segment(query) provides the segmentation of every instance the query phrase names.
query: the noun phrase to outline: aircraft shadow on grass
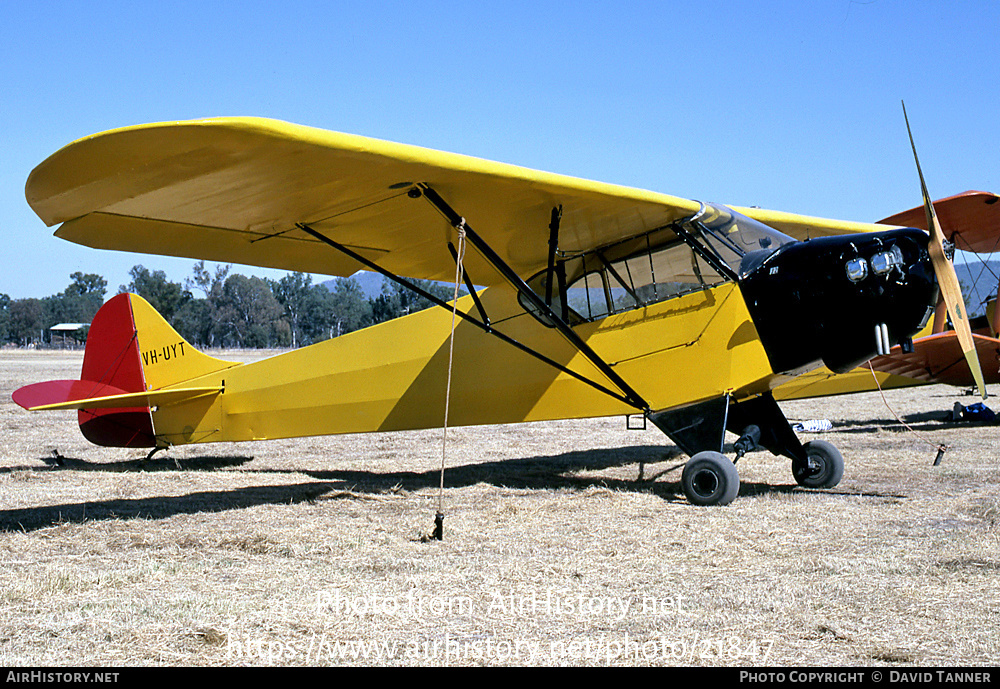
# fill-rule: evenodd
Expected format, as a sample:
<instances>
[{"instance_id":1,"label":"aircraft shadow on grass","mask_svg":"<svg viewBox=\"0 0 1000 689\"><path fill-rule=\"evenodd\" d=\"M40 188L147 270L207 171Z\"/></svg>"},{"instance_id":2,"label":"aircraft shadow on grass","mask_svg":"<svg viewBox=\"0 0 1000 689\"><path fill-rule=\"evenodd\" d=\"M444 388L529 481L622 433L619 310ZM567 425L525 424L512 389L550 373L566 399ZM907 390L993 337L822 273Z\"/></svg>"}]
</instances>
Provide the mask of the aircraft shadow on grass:
<instances>
[{"instance_id":1,"label":"aircraft shadow on grass","mask_svg":"<svg viewBox=\"0 0 1000 689\"><path fill-rule=\"evenodd\" d=\"M165 519L176 515L219 512L270 504L293 504L328 499L355 499L368 495L389 494L400 490L415 491L438 488L441 472L437 468L422 472L380 472L348 470L294 471L263 470L259 473L294 473L309 476L314 481L195 492L177 496L114 499L0 510L0 531L27 532L69 523L133 519ZM506 488L537 490L584 490L595 486L617 491L651 493L671 502L686 503L679 481L684 462L682 455L676 449L654 446L635 446L622 448L574 451L552 456L539 456L445 467L445 489L485 483ZM90 463L80 459L62 458L63 463L53 469L118 472L148 470L148 463L155 462L154 470L176 469L174 460L167 458L110 463ZM183 459L183 469L209 470L244 464L253 458L208 456ZM739 493L747 497L804 491L796 485L777 485L743 482ZM583 473L639 464L639 474L634 478L617 478ZM866 497L899 497L868 491ZM667 463L666 468L649 471L649 465Z\"/></svg>"},{"instance_id":2,"label":"aircraft shadow on grass","mask_svg":"<svg viewBox=\"0 0 1000 689\"><path fill-rule=\"evenodd\" d=\"M996 425L996 422L964 419L955 420L949 411L933 411L917 413L906 414L901 417L904 425L894 418L876 419L843 419L834 423L834 429L839 433L851 433L856 434L873 433L883 430L899 431L904 432L910 430L930 432L934 431L960 429L984 426Z\"/></svg>"},{"instance_id":3,"label":"aircraft shadow on grass","mask_svg":"<svg viewBox=\"0 0 1000 689\"><path fill-rule=\"evenodd\" d=\"M147 472L184 470L189 471L212 471L228 467L240 466L253 460L253 456L235 456L213 455L196 457L182 460L170 457L161 457L149 459L139 459L105 463L90 462L86 460L63 456L54 451L52 455L38 458L53 469L57 468L84 471L123 472L121 473L141 471Z\"/></svg>"}]
</instances>

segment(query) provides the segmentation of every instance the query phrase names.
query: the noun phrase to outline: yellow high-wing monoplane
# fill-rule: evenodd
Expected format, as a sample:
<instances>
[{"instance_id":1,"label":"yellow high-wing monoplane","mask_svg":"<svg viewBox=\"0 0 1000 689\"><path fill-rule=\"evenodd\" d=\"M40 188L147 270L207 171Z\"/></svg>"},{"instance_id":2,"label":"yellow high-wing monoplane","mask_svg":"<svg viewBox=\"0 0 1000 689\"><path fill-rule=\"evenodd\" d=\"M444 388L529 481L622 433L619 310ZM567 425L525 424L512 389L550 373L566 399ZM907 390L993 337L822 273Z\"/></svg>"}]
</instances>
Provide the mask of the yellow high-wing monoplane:
<instances>
[{"instance_id":1,"label":"yellow high-wing monoplane","mask_svg":"<svg viewBox=\"0 0 1000 689\"><path fill-rule=\"evenodd\" d=\"M800 443L771 395L778 385L821 365L842 373L919 331L933 314L938 292L928 236L923 230L828 220L756 209L736 209L403 145L261 119L236 118L147 125L106 132L71 143L35 168L26 185L27 201L57 236L92 247L179 256L341 276L365 267L417 290L407 278L454 281L460 244L469 245L462 264L467 280L486 288L458 300L449 425L489 424L642 413L691 456L681 478L686 495L697 504L725 504L735 498L740 483L733 460L722 454L725 431L737 434L736 458L759 446L790 458L796 481L811 488L835 486L844 472L841 454L826 442ZM16 391L15 401L30 409L77 409L85 437L103 445L160 448L179 444L424 428L442 425L452 320L451 305L424 294L444 308L430 309L252 364L236 365L198 353L137 295L118 295L101 308L90 330L81 380L38 383Z\"/></svg>"}]
</instances>

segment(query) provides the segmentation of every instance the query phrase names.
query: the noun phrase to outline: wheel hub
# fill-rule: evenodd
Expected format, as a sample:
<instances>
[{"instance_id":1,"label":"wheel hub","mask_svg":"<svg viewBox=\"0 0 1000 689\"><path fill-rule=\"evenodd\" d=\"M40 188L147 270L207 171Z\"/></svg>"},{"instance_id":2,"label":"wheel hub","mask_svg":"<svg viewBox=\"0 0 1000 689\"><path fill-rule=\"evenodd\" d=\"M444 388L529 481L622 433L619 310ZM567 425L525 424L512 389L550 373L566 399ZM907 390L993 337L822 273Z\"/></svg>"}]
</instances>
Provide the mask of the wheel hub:
<instances>
[{"instance_id":1,"label":"wheel hub","mask_svg":"<svg viewBox=\"0 0 1000 689\"><path fill-rule=\"evenodd\" d=\"M693 478L692 485L694 489L700 496L707 497L711 496L717 491L719 484L719 479L714 472L707 470L700 470Z\"/></svg>"}]
</instances>

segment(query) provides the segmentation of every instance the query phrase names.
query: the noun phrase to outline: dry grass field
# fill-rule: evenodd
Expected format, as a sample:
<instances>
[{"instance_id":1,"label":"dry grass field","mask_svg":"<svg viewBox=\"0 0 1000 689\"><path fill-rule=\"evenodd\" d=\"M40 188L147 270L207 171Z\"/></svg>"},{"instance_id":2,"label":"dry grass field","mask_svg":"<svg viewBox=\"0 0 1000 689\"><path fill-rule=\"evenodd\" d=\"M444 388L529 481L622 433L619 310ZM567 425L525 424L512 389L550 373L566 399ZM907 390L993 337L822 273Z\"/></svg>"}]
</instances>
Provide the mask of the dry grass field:
<instances>
[{"instance_id":1,"label":"dry grass field","mask_svg":"<svg viewBox=\"0 0 1000 689\"><path fill-rule=\"evenodd\" d=\"M795 487L788 460L757 452L740 461L741 496L726 508L701 508L688 504L678 484L683 459L657 430L628 431L622 418L450 430L443 542L427 542L437 504L440 431L317 438L249 444L189 446L165 452L142 465L143 452L91 447L76 430L75 413L28 414L10 401L10 391L30 381L78 377L81 354L1 351L0 365L0 665L538 665L915 666L996 665L1000 660L1000 472L997 460L1000 426L938 421L954 402L972 403L956 389L929 387L887 393L888 401L916 431L902 428L877 393L783 404L790 420L831 419L834 430L816 435L837 444L847 460L845 479L833 490L811 491ZM950 445L941 466L932 466L937 442Z\"/></svg>"}]
</instances>

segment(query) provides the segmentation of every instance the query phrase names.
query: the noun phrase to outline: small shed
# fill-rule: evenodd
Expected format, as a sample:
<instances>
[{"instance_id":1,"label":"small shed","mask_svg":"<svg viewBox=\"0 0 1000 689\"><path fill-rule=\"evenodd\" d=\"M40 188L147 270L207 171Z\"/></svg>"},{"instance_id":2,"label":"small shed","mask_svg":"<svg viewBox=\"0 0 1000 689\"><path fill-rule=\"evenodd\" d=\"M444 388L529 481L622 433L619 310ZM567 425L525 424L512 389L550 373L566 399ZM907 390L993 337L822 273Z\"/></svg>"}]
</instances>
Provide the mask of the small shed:
<instances>
[{"instance_id":1,"label":"small shed","mask_svg":"<svg viewBox=\"0 0 1000 689\"><path fill-rule=\"evenodd\" d=\"M61 345L65 348L67 344L67 336L73 335L72 341L73 345L77 343L77 338L74 336L79 332L89 328L90 323L61 323L53 326L49 329L52 334L52 344L56 343L55 337L57 334L61 336Z\"/></svg>"}]
</instances>

